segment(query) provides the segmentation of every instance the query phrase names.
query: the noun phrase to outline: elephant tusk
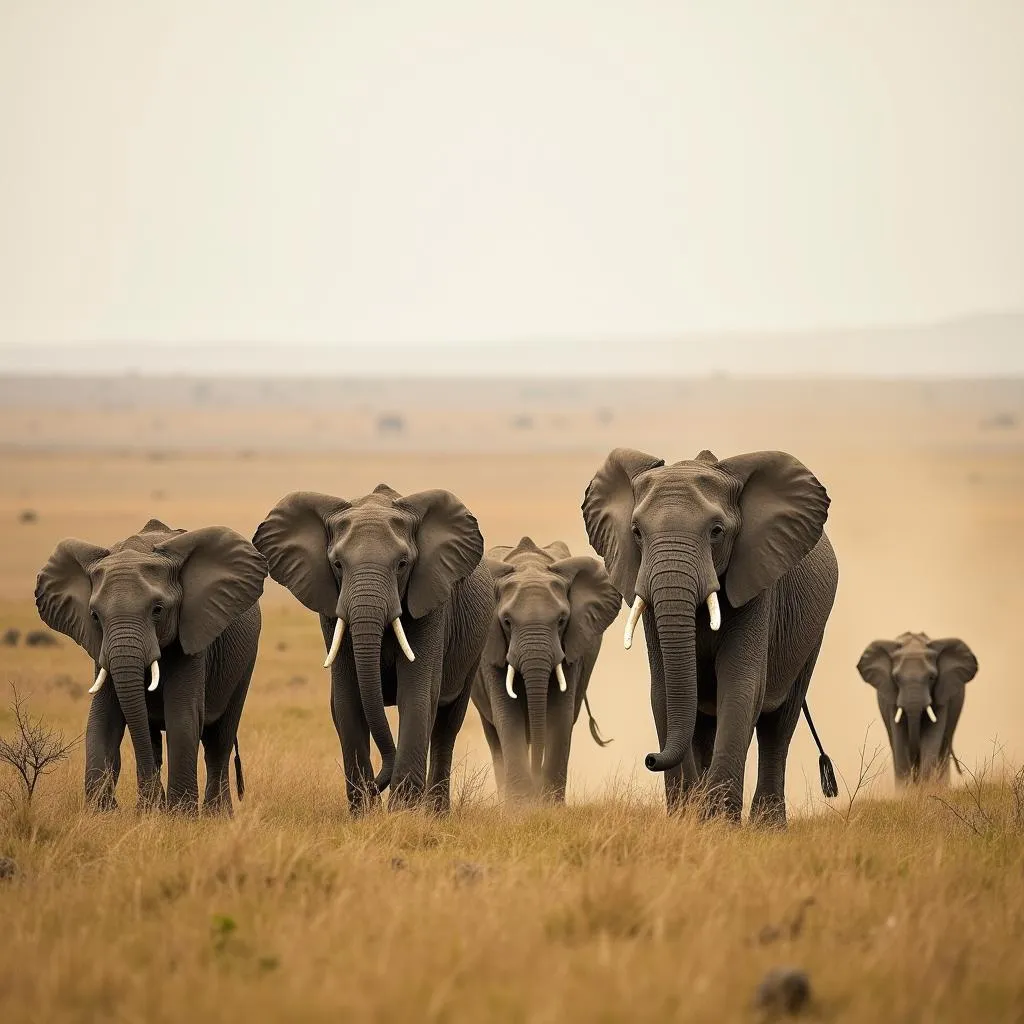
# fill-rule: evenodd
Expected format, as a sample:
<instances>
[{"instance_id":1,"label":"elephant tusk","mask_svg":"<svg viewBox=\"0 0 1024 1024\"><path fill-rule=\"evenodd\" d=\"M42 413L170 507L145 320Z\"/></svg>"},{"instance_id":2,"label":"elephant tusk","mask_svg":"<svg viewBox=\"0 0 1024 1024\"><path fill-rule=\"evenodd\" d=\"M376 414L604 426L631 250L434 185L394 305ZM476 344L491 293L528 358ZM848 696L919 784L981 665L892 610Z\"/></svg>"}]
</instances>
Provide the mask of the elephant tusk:
<instances>
[{"instance_id":1,"label":"elephant tusk","mask_svg":"<svg viewBox=\"0 0 1024 1024\"><path fill-rule=\"evenodd\" d=\"M101 667L94 683L88 691L89 694L96 694L102 687L107 678L108 674L106 669Z\"/></svg>"},{"instance_id":2,"label":"elephant tusk","mask_svg":"<svg viewBox=\"0 0 1024 1024\"><path fill-rule=\"evenodd\" d=\"M707 605L709 613L710 623L710 628L714 631L719 631L721 624L721 612L717 592L712 592L707 599Z\"/></svg>"},{"instance_id":3,"label":"elephant tusk","mask_svg":"<svg viewBox=\"0 0 1024 1024\"><path fill-rule=\"evenodd\" d=\"M632 644L634 630L646 607L645 601L637 594L635 600L630 610L624 634L624 647L627 651L631 648Z\"/></svg>"},{"instance_id":4,"label":"elephant tusk","mask_svg":"<svg viewBox=\"0 0 1024 1024\"><path fill-rule=\"evenodd\" d=\"M154 660L151 665L151 682L148 688L149 692L155 691L159 685L160 679L160 671L158 661Z\"/></svg>"},{"instance_id":5,"label":"elephant tusk","mask_svg":"<svg viewBox=\"0 0 1024 1024\"><path fill-rule=\"evenodd\" d=\"M415 655L406 636L399 616L391 623L399 645L408 661L415 662Z\"/></svg>"},{"instance_id":6,"label":"elephant tusk","mask_svg":"<svg viewBox=\"0 0 1024 1024\"><path fill-rule=\"evenodd\" d=\"M331 646L323 666L325 668L330 668L333 664L341 648L343 638L346 626L345 620L339 617L336 624Z\"/></svg>"},{"instance_id":7,"label":"elephant tusk","mask_svg":"<svg viewBox=\"0 0 1024 1024\"><path fill-rule=\"evenodd\" d=\"M517 695L515 692L513 685L515 674L515 670L510 662L507 666L506 681L506 690L509 696L513 699L517 699Z\"/></svg>"},{"instance_id":8,"label":"elephant tusk","mask_svg":"<svg viewBox=\"0 0 1024 1024\"><path fill-rule=\"evenodd\" d=\"M926 708L926 712L928 716L932 723L937 723L938 719L930 703Z\"/></svg>"},{"instance_id":9,"label":"elephant tusk","mask_svg":"<svg viewBox=\"0 0 1024 1024\"><path fill-rule=\"evenodd\" d=\"M899 706L896 710L894 718L895 723L897 724L901 722L903 715L903 708Z\"/></svg>"},{"instance_id":10,"label":"elephant tusk","mask_svg":"<svg viewBox=\"0 0 1024 1024\"><path fill-rule=\"evenodd\" d=\"M555 669L555 673L558 683L560 692L565 693L567 690L567 683L562 663L559 663Z\"/></svg>"}]
</instances>

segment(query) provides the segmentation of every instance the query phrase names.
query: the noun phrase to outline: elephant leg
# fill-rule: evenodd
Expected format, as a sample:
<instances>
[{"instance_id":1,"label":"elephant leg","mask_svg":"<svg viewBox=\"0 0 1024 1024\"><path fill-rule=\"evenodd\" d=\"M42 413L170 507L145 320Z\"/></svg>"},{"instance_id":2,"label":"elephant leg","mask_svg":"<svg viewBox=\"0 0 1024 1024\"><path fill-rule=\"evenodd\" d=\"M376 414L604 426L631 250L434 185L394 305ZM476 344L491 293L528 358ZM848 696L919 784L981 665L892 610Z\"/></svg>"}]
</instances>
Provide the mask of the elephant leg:
<instances>
[{"instance_id":1,"label":"elephant leg","mask_svg":"<svg viewBox=\"0 0 1024 1024\"><path fill-rule=\"evenodd\" d=\"M698 710L696 717L693 745L693 752L695 768L698 780L703 780L710 768L714 750L717 727L717 719L714 715L704 714Z\"/></svg>"},{"instance_id":2,"label":"elephant leg","mask_svg":"<svg viewBox=\"0 0 1024 1024\"><path fill-rule=\"evenodd\" d=\"M416 806L422 802L426 792L428 751L431 732L437 715L440 690L440 667L432 671L430 667L418 668L418 662L406 667L405 674L400 668L396 701L398 709L399 723L397 747L390 791L389 808Z\"/></svg>"},{"instance_id":3,"label":"elephant leg","mask_svg":"<svg viewBox=\"0 0 1024 1024\"><path fill-rule=\"evenodd\" d=\"M490 750L495 778L497 792L499 797L503 796L505 783L504 774L504 764L500 741L497 730L493 725L481 716L481 723L486 741Z\"/></svg>"},{"instance_id":4,"label":"elephant leg","mask_svg":"<svg viewBox=\"0 0 1024 1024\"><path fill-rule=\"evenodd\" d=\"M555 802L564 803L566 790L568 766L575 715L575 708L568 695L553 690L549 695L547 723L547 740L543 764L544 786L544 795Z\"/></svg>"},{"instance_id":5,"label":"elephant leg","mask_svg":"<svg viewBox=\"0 0 1024 1024\"><path fill-rule=\"evenodd\" d=\"M206 725L202 734L202 742L207 773L207 779L204 797L204 811L208 813L221 813L232 816L232 802L229 771L232 751L236 740L238 728L255 664L254 660L232 694L222 715L214 722Z\"/></svg>"},{"instance_id":6,"label":"elephant leg","mask_svg":"<svg viewBox=\"0 0 1024 1024\"><path fill-rule=\"evenodd\" d=\"M363 710L356 681L354 658L347 644L332 671L331 712L342 750L347 800L350 814L355 817L381 806L381 798L374 783L375 775L371 759L369 726Z\"/></svg>"},{"instance_id":7,"label":"elephant leg","mask_svg":"<svg viewBox=\"0 0 1024 1024\"><path fill-rule=\"evenodd\" d=\"M126 727L126 721L117 698L113 684L109 680L93 698L89 711L85 742L86 749L85 794L87 803L101 810L115 809L117 805L115 793L121 766L120 747Z\"/></svg>"},{"instance_id":8,"label":"elephant leg","mask_svg":"<svg viewBox=\"0 0 1024 1024\"><path fill-rule=\"evenodd\" d=\"M167 740L168 782L168 808L193 815L199 811L198 781L198 763L199 745L204 725L205 701L205 682L204 659L202 655L195 658L163 686L164 718Z\"/></svg>"},{"instance_id":9,"label":"elephant leg","mask_svg":"<svg viewBox=\"0 0 1024 1024\"><path fill-rule=\"evenodd\" d=\"M448 705L438 706L430 738L428 788L429 798L436 813L446 813L450 808L451 768L456 738L463 725L470 699L474 671L469 677L459 696Z\"/></svg>"}]
</instances>

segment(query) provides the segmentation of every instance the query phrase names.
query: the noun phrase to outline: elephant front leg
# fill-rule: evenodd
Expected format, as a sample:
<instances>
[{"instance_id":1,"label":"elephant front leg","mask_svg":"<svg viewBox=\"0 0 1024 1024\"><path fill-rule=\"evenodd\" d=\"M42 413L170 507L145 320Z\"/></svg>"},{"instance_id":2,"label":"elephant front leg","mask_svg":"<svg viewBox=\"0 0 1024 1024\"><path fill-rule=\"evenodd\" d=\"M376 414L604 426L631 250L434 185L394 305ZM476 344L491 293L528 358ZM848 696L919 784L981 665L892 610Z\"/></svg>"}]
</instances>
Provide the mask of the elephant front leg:
<instances>
[{"instance_id":1,"label":"elephant front leg","mask_svg":"<svg viewBox=\"0 0 1024 1024\"><path fill-rule=\"evenodd\" d=\"M85 740L86 748L85 793L87 803L101 810L111 810L117 807L115 792L121 766L120 747L126 727L126 721L117 698L113 683L108 681L93 698L90 706Z\"/></svg>"},{"instance_id":2,"label":"elephant front leg","mask_svg":"<svg viewBox=\"0 0 1024 1024\"><path fill-rule=\"evenodd\" d=\"M413 806L422 802L426 791L427 771L427 756L431 732L437 712L440 694L442 669L440 651L427 648L422 643L417 646L417 661L399 664L397 672L397 702L399 722L398 737L389 807Z\"/></svg>"},{"instance_id":3,"label":"elephant front leg","mask_svg":"<svg viewBox=\"0 0 1024 1024\"><path fill-rule=\"evenodd\" d=\"M371 760L369 727L362 706L351 645L346 643L331 669L331 712L342 750L346 792L350 815L359 816L371 810L381 807L382 801L375 784L375 776Z\"/></svg>"},{"instance_id":4,"label":"elephant front leg","mask_svg":"<svg viewBox=\"0 0 1024 1024\"><path fill-rule=\"evenodd\" d=\"M738 823L742 814L744 769L757 718L763 701L766 681L766 637L755 638L751 644L749 634L742 638L727 638L716 659L717 694L716 711L717 726L711 764L705 781L709 800L709 814L721 814Z\"/></svg>"},{"instance_id":5,"label":"elephant front leg","mask_svg":"<svg viewBox=\"0 0 1024 1024\"><path fill-rule=\"evenodd\" d=\"M199 655L190 659L162 683L167 750L168 774L167 800L169 809L189 814L198 813L199 802L198 785L198 767L199 745L204 723L205 703L205 674L203 657Z\"/></svg>"},{"instance_id":6,"label":"elephant front leg","mask_svg":"<svg viewBox=\"0 0 1024 1024\"><path fill-rule=\"evenodd\" d=\"M565 803L568 766L575 715L575 708L571 693L562 693L552 689L549 693L547 719L547 740L543 765L543 784L544 796L558 803Z\"/></svg>"}]
</instances>

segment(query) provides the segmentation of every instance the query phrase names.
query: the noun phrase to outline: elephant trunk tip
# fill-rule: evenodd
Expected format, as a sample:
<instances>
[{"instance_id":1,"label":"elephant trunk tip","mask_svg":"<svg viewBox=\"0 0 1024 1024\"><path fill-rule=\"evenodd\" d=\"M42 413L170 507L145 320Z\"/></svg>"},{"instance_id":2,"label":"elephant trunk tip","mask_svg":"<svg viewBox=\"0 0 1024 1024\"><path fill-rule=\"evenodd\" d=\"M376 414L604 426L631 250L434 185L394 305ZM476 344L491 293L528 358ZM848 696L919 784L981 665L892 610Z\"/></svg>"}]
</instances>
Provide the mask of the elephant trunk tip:
<instances>
[{"instance_id":1,"label":"elephant trunk tip","mask_svg":"<svg viewBox=\"0 0 1024 1024\"><path fill-rule=\"evenodd\" d=\"M682 758L675 758L662 753L650 753L646 755L644 763L646 768L652 772L664 772L672 769L676 767L682 762Z\"/></svg>"}]
</instances>

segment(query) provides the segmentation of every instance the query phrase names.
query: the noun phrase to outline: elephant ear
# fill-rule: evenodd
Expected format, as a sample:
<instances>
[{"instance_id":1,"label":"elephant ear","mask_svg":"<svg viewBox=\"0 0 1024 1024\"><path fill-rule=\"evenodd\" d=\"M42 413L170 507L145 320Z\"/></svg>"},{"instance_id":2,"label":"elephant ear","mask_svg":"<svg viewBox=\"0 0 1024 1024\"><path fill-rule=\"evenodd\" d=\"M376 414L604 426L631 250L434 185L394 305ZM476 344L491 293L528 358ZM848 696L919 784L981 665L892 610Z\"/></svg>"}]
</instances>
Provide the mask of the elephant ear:
<instances>
[{"instance_id":1,"label":"elephant ear","mask_svg":"<svg viewBox=\"0 0 1024 1024\"><path fill-rule=\"evenodd\" d=\"M178 630L179 643L186 654L194 654L206 648L235 620L256 603L263 591L267 570L266 559L249 541L235 531L225 527L208 527L179 534L155 546L153 551L168 556L179 564L178 576L182 591Z\"/></svg>"},{"instance_id":2,"label":"elephant ear","mask_svg":"<svg viewBox=\"0 0 1024 1024\"><path fill-rule=\"evenodd\" d=\"M78 539L70 538L60 542L37 577L35 599L40 617L47 626L69 637L90 654L94 661L99 657L102 641L102 629L92 618L89 610L92 588L89 572L92 566L110 554L109 550Z\"/></svg>"},{"instance_id":3,"label":"elephant ear","mask_svg":"<svg viewBox=\"0 0 1024 1024\"><path fill-rule=\"evenodd\" d=\"M789 454L782 452L757 452L720 461L717 466L740 483L739 507L742 523L734 542L725 580L727 597L734 607L740 607L765 590L806 556L821 538L830 502L825 489L806 466Z\"/></svg>"},{"instance_id":4,"label":"elephant ear","mask_svg":"<svg viewBox=\"0 0 1024 1024\"><path fill-rule=\"evenodd\" d=\"M866 647L857 665L857 670L865 681L871 685L890 703L895 703L897 698L897 690L892 677L892 655L898 646L895 642L886 640L876 640Z\"/></svg>"},{"instance_id":5,"label":"elephant ear","mask_svg":"<svg viewBox=\"0 0 1024 1024\"><path fill-rule=\"evenodd\" d=\"M253 537L253 545L266 558L271 578L286 588L306 607L328 617L336 616L339 592L338 585L328 559L329 533L327 519L351 506L344 499L315 492L293 492L284 497L269 513Z\"/></svg>"},{"instance_id":6,"label":"elephant ear","mask_svg":"<svg viewBox=\"0 0 1024 1024\"><path fill-rule=\"evenodd\" d=\"M977 659L968 646L959 638L944 638L931 641L929 646L937 653L938 669L938 679L934 693L934 699L940 706L949 702L963 686L974 678L978 669Z\"/></svg>"},{"instance_id":7,"label":"elephant ear","mask_svg":"<svg viewBox=\"0 0 1024 1024\"><path fill-rule=\"evenodd\" d=\"M621 598L603 565L595 559L585 556L578 556L561 560L551 565L548 570L567 581L571 615L562 641L566 659L570 664L576 662L592 649L621 610Z\"/></svg>"},{"instance_id":8,"label":"elephant ear","mask_svg":"<svg viewBox=\"0 0 1024 1024\"><path fill-rule=\"evenodd\" d=\"M483 540L476 519L456 496L447 491L438 489L420 492L396 501L395 507L413 514L417 520L415 534L418 556L409 578L406 595L408 611L416 619L422 618L449 598L455 584L469 575L481 561L484 549Z\"/></svg>"},{"instance_id":9,"label":"elephant ear","mask_svg":"<svg viewBox=\"0 0 1024 1024\"><path fill-rule=\"evenodd\" d=\"M571 557L571 553L567 545L561 541L555 541L541 549L554 561L562 560Z\"/></svg>"},{"instance_id":10,"label":"elephant ear","mask_svg":"<svg viewBox=\"0 0 1024 1024\"><path fill-rule=\"evenodd\" d=\"M583 517L591 544L604 561L613 584L627 603L631 604L635 595L635 584L640 565L641 553L632 535L632 519L635 502L633 481L645 472L665 465L663 460L633 449L617 448L611 452L588 486L582 505Z\"/></svg>"}]
</instances>

